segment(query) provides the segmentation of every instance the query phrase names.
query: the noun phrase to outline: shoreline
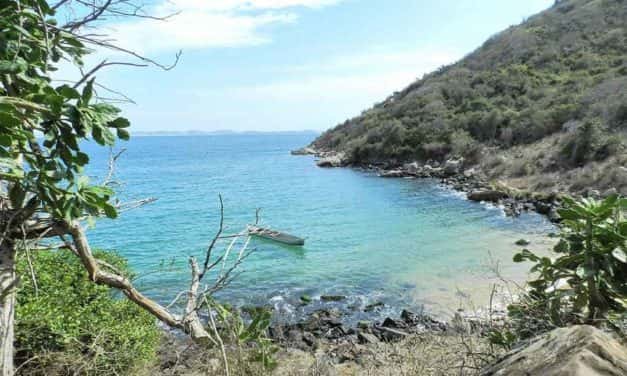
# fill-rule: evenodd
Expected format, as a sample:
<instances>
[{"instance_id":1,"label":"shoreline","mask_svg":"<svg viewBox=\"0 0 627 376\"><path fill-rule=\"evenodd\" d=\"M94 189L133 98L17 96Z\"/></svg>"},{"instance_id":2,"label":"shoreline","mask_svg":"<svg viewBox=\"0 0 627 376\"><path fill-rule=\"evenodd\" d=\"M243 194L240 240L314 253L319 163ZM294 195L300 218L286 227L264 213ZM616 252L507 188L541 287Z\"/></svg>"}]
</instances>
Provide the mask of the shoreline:
<instances>
[{"instance_id":1,"label":"shoreline","mask_svg":"<svg viewBox=\"0 0 627 376\"><path fill-rule=\"evenodd\" d=\"M443 162L434 161L401 163L392 161L385 161L363 164L349 162L344 152L320 151L309 146L291 151L291 155L300 156L310 155L316 158L315 162L318 167L325 168L351 168L375 173L382 178L438 179L441 184L458 192L465 193L468 200L478 202L485 202L501 207L507 216L515 217L524 212L535 212L546 217L553 223L558 224L560 220L557 210L561 207L561 199L562 193L557 192L547 193L523 191L508 186L501 182L490 182L481 176L481 172L476 166L464 167L464 158L456 159L449 159Z\"/></svg>"}]
</instances>

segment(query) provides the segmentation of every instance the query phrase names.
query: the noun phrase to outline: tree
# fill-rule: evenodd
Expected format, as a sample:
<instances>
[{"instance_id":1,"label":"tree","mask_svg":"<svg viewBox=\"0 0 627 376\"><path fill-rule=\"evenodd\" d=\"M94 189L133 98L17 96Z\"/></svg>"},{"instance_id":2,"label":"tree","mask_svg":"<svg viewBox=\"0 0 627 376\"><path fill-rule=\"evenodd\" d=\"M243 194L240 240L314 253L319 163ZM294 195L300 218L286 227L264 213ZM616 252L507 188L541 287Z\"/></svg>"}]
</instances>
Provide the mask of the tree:
<instances>
[{"instance_id":1,"label":"tree","mask_svg":"<svg viewBox=\"0 0 627 376\"><path fill-rule=\"evenodd\" d=\"M129 299L171 327L181 329L196 341L218 343L201 322L198 313L205 296L224 286L230 279L231 272L245 256L245 243L230 267L219 273L215 282L201 289L200 283L213 267L226 261L228 252L210 260L214 248L222 233L222 222L200 265L195 258L190 258L192 277L183 314L178 315L137 291L129 279L110 265L94 256L83 227L85 222L101 216L115 218L123 207L115 203L110 176L100 183L91 182L82 172L91 159L81 148L82 141L94 141L105 147L110 147L118 140L128 140L130 122L120 115L119 109L98 96L98 90L107 90L95 81L95 73L110 65L144 66L153 65L167 70L175 65L180 53L173 65L167 66L111 43L104 34L92 32L97 23L112 17L153 17L144 13L142 7L131 0L59 0L55 5L43 0L0 0L0 232L0 373L4 376L13 374L13 354L15 291L20 276L16 275L15 259L18 252L25 247L31 247L42 239L56 237L61 239L65 247L77 256L93 282L119 289ZM120 52L132 61L102 61L88 70L83 61L87 54L102 48ZM83 73L76 81L57 84L50 76L62 61L71 62ZM64 16L73 15L77 17L62 24L55 16L59 10L67 7Z\"/></svg>"}]
</instances>

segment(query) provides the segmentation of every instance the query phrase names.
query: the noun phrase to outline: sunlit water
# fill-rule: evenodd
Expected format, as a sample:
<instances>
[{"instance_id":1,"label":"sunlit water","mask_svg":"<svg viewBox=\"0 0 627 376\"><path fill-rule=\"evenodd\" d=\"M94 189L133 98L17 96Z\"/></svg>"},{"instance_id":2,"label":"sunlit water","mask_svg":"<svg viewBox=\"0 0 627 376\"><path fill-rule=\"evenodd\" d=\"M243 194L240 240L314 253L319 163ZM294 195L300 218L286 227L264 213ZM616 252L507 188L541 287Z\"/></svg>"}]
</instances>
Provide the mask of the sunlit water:
<instances>
[{"instance_id":1,"label":"sunlit water","mask_svg":"<svg viewBox=\"0 0 627 376\"><path fill-rule=\"evenodd\" d=\"M306 238L306 244L303 248L286 247L272 242L253 239L249 247L255 250L240 267L242 273L218 296L240 305L271 304L287 318L294 318L305 311L324 306L340 305L352 312L351 319L367 317L363 310L364 305L378 301L385 302L385 309L377 315L398 313L401 308L417 308L421 306L440 314L455 308L461 292L486 301L490 274L488 265L500 260L503 274L522 279L527 266L514 265L510 258L518 248L513 242L520 238L532 239L532 248L547 248L546 235L553 227L540 215L526 214L516 219L505 217L500 209L473 202L431 180L382 179L371 173L349 169L324 169L316 167L312 157L291 156L289 151L310 142L314 134L258 134L172 137L138 137L123 145L127 150L117 164L116 179L123 182L121 198L126 201L157 196L155 203L124 213L115 221L101 220L89 234L95 246L117 251L126 257L140 277L136 282L148 295L166 303L187 286L189 278L188 257L193 254L201 258L219 220L218 193L224 196L226 233L236 233L255 220L255 208L260 207L262 224ZM98 151L92 162L91 175L102 175L106 164L106 152ZM347 299L339 303L322 303L316 299L322 294L345 295ZM314 297L314 303L306 307L299 306L299 297L304 294Z\"/></svg>"}]
</instances>

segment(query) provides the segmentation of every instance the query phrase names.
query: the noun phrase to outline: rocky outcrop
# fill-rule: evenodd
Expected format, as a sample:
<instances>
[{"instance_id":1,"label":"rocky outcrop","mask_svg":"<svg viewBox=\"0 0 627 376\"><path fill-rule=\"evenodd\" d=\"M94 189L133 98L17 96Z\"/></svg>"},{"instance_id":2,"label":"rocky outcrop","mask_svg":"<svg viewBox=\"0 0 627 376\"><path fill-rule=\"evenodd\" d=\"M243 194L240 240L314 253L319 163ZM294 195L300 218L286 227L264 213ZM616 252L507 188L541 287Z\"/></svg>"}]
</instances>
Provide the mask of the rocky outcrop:
<instances>
[{"instance_id":1,"label":"rocky outcrop","mask_svg":"<svg viewBox=\"0 0 627 376\"><path fill-rule=\"evenodd\" d=\"M356 327L347 326L342 320L342 313L336 309L321 309L312 313L303 321L292 324L276 324L270 327L268 333L273 340L291 347L307 351L315 350L320 344L365 344L381 342L394 342L399 341L412 334L429 332L434 333L442 333L448 330L447 323L436 320L427 315L403 310L399 319L387 317L381 322L360 321Z\"/></svg>"},{"instance_id":2,"label":"rocky outcrop","mask_svg":"<svg viewBox=\"0 0 627 376\"><path fill-rule=\"evenodd\" d=\"M467 197L469 200L474 201L497 202L502 199L507 197L508 195L504 192L499 191L495 190L480 190L474 191L469 193Z\"/></svg>"},{"instance_id":3,"label":"rocky outcrop","mask_svg":"<svg viewBox=\"0 0 627 376\"><path fill-rule=\"evenodd\" d=\"M341 152L337 153L331 152L329 153L324 153L319 155L320 159L316 162L317 166L322 167L341 167L347 164L346 158L344 153Z\"/></svg>"},{"instance_id":4,"label":"rocky outcrop","mask_svg":"<svg viewBox=\"0 0 627 376\"><path fill-rule=\"evenodd\" d=\"M622 376L627 375L627 348L610 335L591 326L583 325L556 329L537 338L530 345L515 350L509 353L497 363L482 372L483 376L576 376L593 376L597 375L610 376Z\"/></svg>"},{"instance_id":5,"label":"rocky outcrop","mask_svg":"<svg viewBox=\"0 0 627 376\"><path fill-rule=\"evenodd\" d=\"M456 175L461 173L463 169L463 158L456 160L452 159L448 160L444 163L443 170L444 174L448 176Z\"/></svg>"},{"instance_id":6,"label":"rocky outcrop","mask_svg":"<svg viewBox=\"0 0 627 376\"><path fill-rule=\"evenodd\" d=\"M290 153L293 155L317 155L318 152L313 148L311 147L304 147L299 149L293 150Z\"/></svg>"}]
</instances>

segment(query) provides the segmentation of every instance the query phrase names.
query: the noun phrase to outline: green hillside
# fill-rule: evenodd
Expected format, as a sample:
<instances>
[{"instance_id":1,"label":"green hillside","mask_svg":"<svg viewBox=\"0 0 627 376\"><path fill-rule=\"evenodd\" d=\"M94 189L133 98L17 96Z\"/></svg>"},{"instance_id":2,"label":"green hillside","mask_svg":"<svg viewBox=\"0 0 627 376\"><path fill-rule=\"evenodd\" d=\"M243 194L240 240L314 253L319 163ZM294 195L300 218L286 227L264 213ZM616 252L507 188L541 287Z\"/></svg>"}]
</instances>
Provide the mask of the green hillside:
<instances>
[{"instance_id":1,"label":"green hillside","mask_svg":"<svg viewBox=\"0 0 627 376\"><path fill-rule=\"evenodd\" d=\"M621 0L559 0L549 9L501 32L488 40L479 48L458 62L429 74L359 115L322 134L311 146L320 151L344 151L352 164L438 160L464 156L466 167L475 166L488 178L505 180L516 187L538 190L563 190L576 192L591 188L602 190L614 188L627 193L627 156L625 152L627 124L627 1Z\"/></svg>"}]
</instances>

